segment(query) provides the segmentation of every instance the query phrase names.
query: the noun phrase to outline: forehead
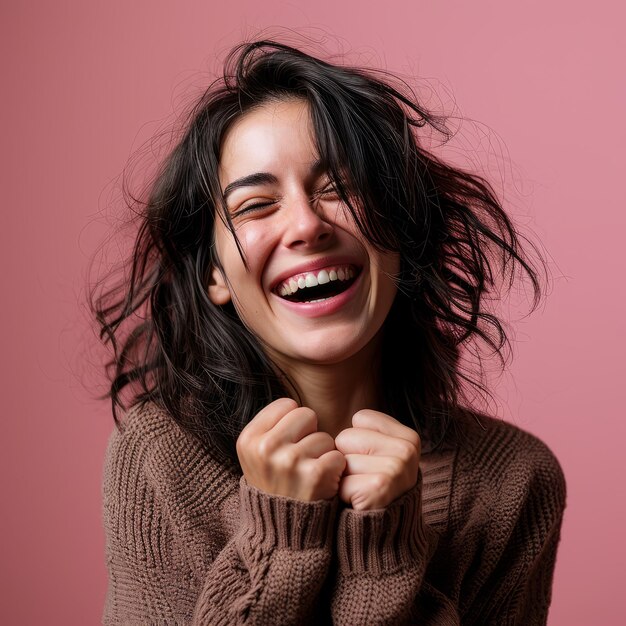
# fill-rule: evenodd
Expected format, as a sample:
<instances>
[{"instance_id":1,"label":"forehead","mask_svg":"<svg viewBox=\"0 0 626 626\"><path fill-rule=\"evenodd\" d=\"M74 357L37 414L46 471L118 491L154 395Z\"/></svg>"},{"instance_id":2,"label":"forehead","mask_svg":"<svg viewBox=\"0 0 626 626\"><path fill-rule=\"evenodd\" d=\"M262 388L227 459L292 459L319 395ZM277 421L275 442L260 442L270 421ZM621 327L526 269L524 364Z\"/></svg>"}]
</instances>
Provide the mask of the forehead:
<instances>
[{"instance_id":1,"label":"forehead","mask_svg":"<svg viewBox=\"0 0 626 626\"><path fill-rule=\"evenodd\" d=\"M316 142L308 104L303 100L285 100L268 102L247 112L235 121L224 137L221 148L219 168L220 181L222 185L239 176L257 172L272 172L278 174L288 166L307 166L317 158Z\"/></svg>"}]
</instances>

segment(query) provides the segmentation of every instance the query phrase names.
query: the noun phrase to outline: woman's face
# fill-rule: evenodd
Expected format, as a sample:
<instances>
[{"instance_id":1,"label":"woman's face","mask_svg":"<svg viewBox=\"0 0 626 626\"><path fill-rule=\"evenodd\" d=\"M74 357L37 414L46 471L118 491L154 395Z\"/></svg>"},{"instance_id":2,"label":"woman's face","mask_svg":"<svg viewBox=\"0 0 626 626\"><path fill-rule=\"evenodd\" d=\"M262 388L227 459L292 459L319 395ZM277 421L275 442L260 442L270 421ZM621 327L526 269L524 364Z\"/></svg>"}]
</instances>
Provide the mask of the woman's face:
<instances>
[{"instance_id":1,"label":"woman's face","mask_svg":"<svg viewBox=\"0 0 626 626\"><path fill-rule=\"evenodd\" d=\"M396 254L378 252L363 238L349 212L332 189L327 173L316 166L318 160L308 106L304 101L293 100L268 103L243 115L228 131L222 145L219 176L235 231L247 264L242 260L232 233L220 218L216 219L215 246L224 273L214 267L208 295L215 304L222 305L231 299L242 321L261 341L272 360L288 372L301 363L329 364L344 361L371 346L389 311L396 293L394 280L399 268L399 260Z\"/></svg>"}]
</instances>

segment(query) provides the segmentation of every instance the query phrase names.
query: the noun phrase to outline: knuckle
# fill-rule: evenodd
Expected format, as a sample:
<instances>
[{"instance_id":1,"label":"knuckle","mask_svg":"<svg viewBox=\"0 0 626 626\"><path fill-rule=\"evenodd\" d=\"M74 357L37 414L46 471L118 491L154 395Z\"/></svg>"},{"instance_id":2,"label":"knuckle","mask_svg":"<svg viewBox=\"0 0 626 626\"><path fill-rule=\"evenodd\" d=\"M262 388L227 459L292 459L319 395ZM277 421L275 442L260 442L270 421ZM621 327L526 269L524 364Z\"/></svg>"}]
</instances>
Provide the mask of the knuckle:
<instances>
[{"instance_id":1,"label":"knuckle","mask_svg":"<svg viewBox=\"0 0 626 626\"><path fill-rule=\"evenodd\" d=\"M409 428L410 432L408 438L409 442L414 446L417 451L419 451L421 447L421 441L420 437L417 432Z\"/></svg>"},{"instance_id":2,"label":"knuckle","mask_svg":"<svg viewBox=\"0 0 626 626\"><path fill-rule=\"evenodd\" d=\"M324 466L320 463L314 463L310 465L312 466L306 468L305 474L308 480L312 485L316 487L320 485L324 480L326 472Z\"/></svg>"},{"instance_id":3,"label":"knuckle","mask_svg":"<svg viewBox=\"0 0 626 626\"><path fill-rule=\"evenodd\" d=\"M389 458L389 474L393 477L397 477L401 475L405 466L404 462L400 459L395 457Z\"/></svg>"},{"instance_id":4,"label":"knuckle","mask_svg":"<svg viewBox=\"0 0 626 626\"><path fill-rule=\"evenodd\" d=\"M260 458L265 458L269 453L269 446L267 440L264 438L260 438L255 442L254 449L256 455Z\"/></svg>"},{"instance_id":5,"label":"knuckle","mask_svg":"<svg viewBox=\"0 0 626 626\"><path fill-rule=\"evenodd\" d=\"M263 460L267 460L272 456L275 451L275 445L272 439L268 436L264 436L257 439L254 445L255 452L258 458Z\"/></svg>"},{"instance_id":6,"label":"knuckle","mask_svg":"<svg viewBox=\"0 0 626 626\"><path fill-rule=\"evenodd\" d=\"M237 439L236 444L237 449L247 447L249 438L250 438L249 431L245 426L240 433Z\"/></svg>"},{"instance_id":7,"label":"knuckle","mask_svg":"<svg viewBox=\"0 0 626 626\"><path fill-rule=\"evenodd\" d=\"M280 471L287 472L292 472L296 467L298 463L298 455L290 448L282 448L273 456L273 466Z\"/></svg>"},{"instance_id":8,"label":"knuckle","mask_svg":"<svg viewBox=\"0 0 626 626\"><path fill-rule=\"evenodd\" d=\"M240 459L247 458L254 454L254 448L253 441L248 433L242 432L238 438L236 442L236 450L237 454Z\"/></svg>"},{"instance_id":9,"label":"knuckle","mask_svg":"<svg viewBox=\"0 0 626 626\"><path fill-rule=\"evenodd\" d=\"M399 453L399 458L405 463L410 463L414 461L417 457L417 450L415 446L410 443L411 442L406 441L401 447Z\"/></svg>"},{"instance_id":10,"label":"knuckle","mask_svg":"<svg viewBox=\"0 0 626 626\"><path fill-rule=\"evenodd\" d=\"M372 488L378 493L385 491L389 485L389 481L388 477L383 474L374 474L371 480L372 484Z\"/></svg>"},{"instance_id":11,"label":"knuckle","mask_svg":"<svg viewBox=\"0 0 626 626\"><path fill-rule=\"evenodd\" d=\"M237 454L240 458L245 449L246 449L245 441L241 436L237 438L236 445L235 445Z\"/></svg>"}]
</instances>

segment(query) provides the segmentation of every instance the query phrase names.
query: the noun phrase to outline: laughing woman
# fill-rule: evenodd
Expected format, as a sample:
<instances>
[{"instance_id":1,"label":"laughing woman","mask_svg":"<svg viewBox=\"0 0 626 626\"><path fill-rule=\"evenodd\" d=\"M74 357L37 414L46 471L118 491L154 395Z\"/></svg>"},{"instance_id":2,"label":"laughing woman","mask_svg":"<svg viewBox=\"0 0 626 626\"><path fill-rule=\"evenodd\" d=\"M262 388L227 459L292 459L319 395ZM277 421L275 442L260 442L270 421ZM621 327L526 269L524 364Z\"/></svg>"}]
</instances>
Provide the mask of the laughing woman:
<instances>
[{"instance_id":1,"label":"laughing woman","mask_svg":"<svg viewBox=\"0 0 626 626\"><path fill-rule=\"evenodd\" d=\"M428 127L442 130L440 123L391 81L371 72L332 65L273 41L239 45L228 58L223 79L213 84L193 108L179 143L164 162L142 206L141 221L126 280L94 295L93 304L105 340L114 348L111 396L116 424L107 452L103 489L109 584L103 624L422 624L528 625L545 624L565 498L564 479L557 460L539 440L511 425L475 412L462 400L465 383L480 384L480 372L468 372L459 358L467 343L481 342L500 354L507 342L501 321L484 307L499 281L523 271L530 279L537 304L541 291L537 270L521 247L521 239L486 181L443 162L424 148L420 133Z\"/></svg>"}]
</instances>

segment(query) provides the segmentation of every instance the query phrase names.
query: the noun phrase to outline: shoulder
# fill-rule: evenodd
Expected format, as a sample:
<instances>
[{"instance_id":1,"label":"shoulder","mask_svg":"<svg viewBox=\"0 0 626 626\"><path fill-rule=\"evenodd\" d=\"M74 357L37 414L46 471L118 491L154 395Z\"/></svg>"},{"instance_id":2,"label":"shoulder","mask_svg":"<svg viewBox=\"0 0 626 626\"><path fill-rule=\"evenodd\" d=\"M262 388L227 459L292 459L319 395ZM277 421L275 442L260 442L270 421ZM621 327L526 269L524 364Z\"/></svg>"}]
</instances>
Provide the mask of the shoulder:
<instances>
[{"instance_id":1,"label":"shoulder","mask_svg":"<svg viewBox=\"0 0 626 626\"><path fill-rule=\"evenodd\" d=\"M106 612L117 624L116 614L141 614L145 619L156 611L171 611L181 614L191 615L208 567L230 537L236 519L239 479L209 454L202 444L180 428L167 412L152 404L134 406L123 416L121 429L116 427L110 437L105 459L102 486L102 509L110 587Z\"/></svg>"},{"instance_id":2,"label":"shoulder","mask_svg":"<svg viewBox=\"0 0 626 626\"><path fill-rule=\"evenodd\" d=\"M460 495L464 495L466 500L477 498L491 509L516 509L532 501L545 511L552 512L552 517L560 517L565 506L566 490L565 477L559 461L547 445L536 436L510 423L481 414L475 414L466 420L458 446L455 473L455 486Z\"/></svg>"},{"instance_id":3,"label":"shoulder","mask_svg":"<svg viewBox=\"0 0 626 626\"><path fill-rule=\"evenodd\" d=\"M104 460L103 483L103 489L106 503L107 496L115 494L122 484L137 484L139 475L144 473L148 460L159 446L162 439L171 429L164 415L154 405L137 405L126 412L115 426L109 438Z\"/></svg>"},{"instance_id":4,"label":"shoulder","mask_svg":"<svg viewBox=\"0 0 626 626\"><path fill-rule=\"evenodd\" d=\"M464 434L464 440L459 443L459 463L466 465L464 469L478 471L484 480L495 485L499 484L504 480L511 480L515 477L531 477L542 480L556 488L565 488L565 480L560 463L548 446L536 436L508 422L481 414L477 414L469 419Z\"/></svg>"},{"instance_id":5,"label":"shoulder","mask_svg":"<svg viewBox=\"0 0 626 626\"><path fill-rule=\"evenodd\" d=\"M143 462L148 455L158 448L162 446L169 437L175 436L176 425L165 412L155 405L147 403L133 406L121 417L120 421L113 430L109 438L106 454L106 464L112 463L119 455L127 455L133 458L134 463Z\"/></svg>"},{"instance_id":6,"label":"shoulder","mask_svg":"<svg viewBox=\"0 0 626 626\"><path fill-rule=\"evenodd\" d=\"M452 487L451 516L458 515L457 524L469 523L468 511L472 511L474 522L492 527L493 523L503 525L515 524L521 517L531 515L536 523L551 526L560 523L565 505L566 491L565 478L560 463L547 445L536 436L510 423L481 414L473 414L464 420L458 439Z\"/></svg>"},{"instance_id":7,"label":"shoulder","mask_svg":"<svg viewBox=\"0 0 626 626\"><path fill-rule=\"evenodd\" d=\"M114 469L115 465L124 464L127 471L143 471L160 460L167 462L169 458L179 456L182 449L192 451L198 446L193 441L164 410L152 403L146 403L133 406L125 413L110 435L105 458L105 471Z\"/></svg>"},{"instance_id":8,"label":"shoulder","mask_svg":"<svg viewBox=\"0 0 626 626\"><path fill-rule=\"evenodd\" d=\"M182 429L165 410L152 403L134 405L123 417L120 426L114 429L109 439L104 463L103 486L105 492L117 491L121 482L138 484L144 482L155 491L174 496L205 489L209 486L217 491L218 501L226 497L235 490L239 477L233 465L219 460L197 439Z\"/></svg>"}]
</instances>

